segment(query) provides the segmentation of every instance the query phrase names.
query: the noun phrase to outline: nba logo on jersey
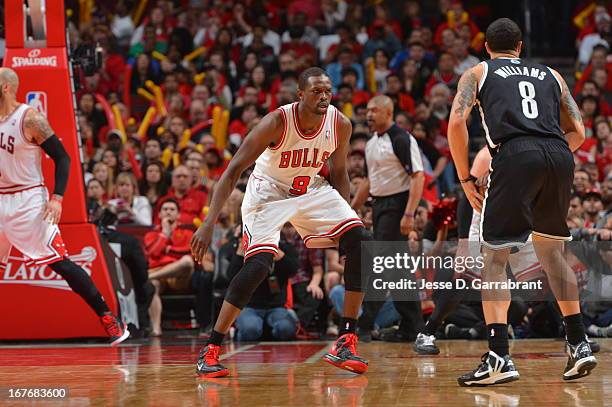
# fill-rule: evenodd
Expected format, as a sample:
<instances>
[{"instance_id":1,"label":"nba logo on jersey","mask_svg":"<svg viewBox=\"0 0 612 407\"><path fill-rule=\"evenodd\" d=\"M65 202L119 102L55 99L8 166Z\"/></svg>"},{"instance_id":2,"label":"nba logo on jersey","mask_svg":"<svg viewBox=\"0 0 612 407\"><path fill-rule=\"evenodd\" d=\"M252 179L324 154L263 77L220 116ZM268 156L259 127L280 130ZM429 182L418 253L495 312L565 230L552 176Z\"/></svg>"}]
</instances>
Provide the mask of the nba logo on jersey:
<instances>
[{"instance_id":1,"label":"nba logo on jersey","mask_svg":"<svg viewBox=\"0 0 612 407\"><path fill-rule=\"evenodd\" d=\"M31 107L46 116L47 116L47 96L46 92L36 91L26 93L26 103Z\"/></svg>"}]
</instances>

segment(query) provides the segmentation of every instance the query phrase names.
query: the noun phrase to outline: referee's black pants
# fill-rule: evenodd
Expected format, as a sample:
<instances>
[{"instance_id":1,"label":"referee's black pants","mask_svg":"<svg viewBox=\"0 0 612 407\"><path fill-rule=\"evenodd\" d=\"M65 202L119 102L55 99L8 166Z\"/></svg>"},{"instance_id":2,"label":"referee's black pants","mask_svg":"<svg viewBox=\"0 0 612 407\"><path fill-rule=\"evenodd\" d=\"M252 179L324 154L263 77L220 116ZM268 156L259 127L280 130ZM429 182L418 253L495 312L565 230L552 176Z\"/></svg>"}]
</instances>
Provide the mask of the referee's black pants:
<instances>
[{"instance_id":1,"label":"referee's black pants","mask_svg":"<svg viewBox=\"0 0 612 407\"><path fill-rule=\"evenodd\" d=\"M400 223L404 214L409 195L408 191L388 196L375 198L373 204L373 217L374 241L407 241L407 236L402 235L400 231ZM417 333L422 331L424 327L420 301L415 291L412 299L408 301L406 294L399 296L397 291L392 291L394 306L401 316L399 332L411 340L416 338ZM359 327L364 330L372 330L375 318L385 301L364 301L363 306L363 312L359 322ZM403 270L398 270L402 278L414 278L414 275L407 275ZM409 248L406 243L406 250Z\"/></svg>"}]
</instances>

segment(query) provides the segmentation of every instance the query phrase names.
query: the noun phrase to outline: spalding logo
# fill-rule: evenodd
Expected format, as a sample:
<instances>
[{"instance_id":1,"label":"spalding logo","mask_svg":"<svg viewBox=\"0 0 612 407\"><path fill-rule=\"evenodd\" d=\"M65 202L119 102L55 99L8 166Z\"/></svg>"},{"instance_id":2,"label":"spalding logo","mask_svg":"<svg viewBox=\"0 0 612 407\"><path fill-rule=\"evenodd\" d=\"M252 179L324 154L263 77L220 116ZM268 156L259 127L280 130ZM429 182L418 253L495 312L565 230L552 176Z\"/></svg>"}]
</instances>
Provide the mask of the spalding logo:
<instances>
[{"instance_id":1,"label":"spalding logo","mask_svg":"<svg viewBox=\"0 0 612 407\"><path fill-rule=\"evenodd\" d=\"M17 57L19 56L12 57L12 63L11 67L15 68L24 67L42 66L47 67L57 67L58 63L57 56L41 57L41 49L33 49L27 53L27 57Z\"/></svg>"},{"instance_id":2,"label":"spalding logo","mask_svg":"<svg viewBox=\"0 0 612 407\"><path fill-rule=\"evenodd\" d=\"M34 265L28 266L24 263L28 260L23 257L11 257L8 258L6 266L0 269L0 284L14 284L35 286L59 289L62 290L71 290L65 280L46 265L38 266ZM87 246L82 248L82 252L68 257L82 268L91 277L91 266L97 257L97 252L93 247Z\"/></svg>"}]
</instances>

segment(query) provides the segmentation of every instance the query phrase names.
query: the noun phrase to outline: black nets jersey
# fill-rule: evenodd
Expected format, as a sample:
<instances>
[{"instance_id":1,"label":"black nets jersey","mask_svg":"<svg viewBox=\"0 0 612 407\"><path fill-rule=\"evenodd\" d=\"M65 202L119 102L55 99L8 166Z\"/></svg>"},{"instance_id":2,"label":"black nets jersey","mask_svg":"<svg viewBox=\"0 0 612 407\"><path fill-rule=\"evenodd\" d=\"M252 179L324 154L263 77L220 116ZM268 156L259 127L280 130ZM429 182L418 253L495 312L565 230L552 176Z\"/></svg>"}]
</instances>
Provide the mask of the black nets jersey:
<instances>
[{"instance_id":1,"label":"black nets jersey","mask_svg":"<svg viewBox=\"0 0 612 407\"><path fill-rule=\"evenodd\" d=\"M557 138L565 141L564 135L560 127L561 84L549 67L517 58L498 58L482 62L484 69L483 77L478 85L477 98L477 106L481 116L486 138L490 149L495 152L501 144L516 137L531 136L542 138Z\"/></svg>"}]
</instances>

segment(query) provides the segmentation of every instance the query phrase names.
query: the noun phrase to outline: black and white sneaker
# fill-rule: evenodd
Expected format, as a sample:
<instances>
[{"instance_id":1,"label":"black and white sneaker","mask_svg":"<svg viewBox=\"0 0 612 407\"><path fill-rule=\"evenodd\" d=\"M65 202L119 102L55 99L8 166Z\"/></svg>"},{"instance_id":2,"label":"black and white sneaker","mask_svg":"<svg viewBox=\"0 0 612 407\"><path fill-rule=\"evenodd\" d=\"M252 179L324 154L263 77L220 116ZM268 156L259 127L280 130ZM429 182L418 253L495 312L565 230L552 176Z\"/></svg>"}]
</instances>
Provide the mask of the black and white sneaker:
<instances>
[{"instance_id":1,"label":"black and white sneaker","mask_svg":"<svg viewBox=\"0 0 612 407\"><path fill-rule=\"evenodd\" d=\"M464 374L457 379L460 386L486 386L505 383L518 380L520 376L513 363L509 355L501 357L491 350L482 356L482 362L480 366L472 372Z\"/></svg>"},{"instance_id":2,"label":"black and white sneaker","mask_svg":"<svg viewBox=\"0 0 612 407\"><path fill-rule=\"evenodd\" d=\"M566 341L566 351L568 355L568 361L564 371L563 378L565 380L571 380L587 376L597 366L597 361L592 352L588 342L586 339L575 346Z\"/></svg>"},{"instance_id":3,"label":"black and white sneaker","mask_svg":"<svg viewBox=\"0 0 612 407\"><path fill-rule=\"evenodd\" d=\"M434 335L430 335L419 333L414 343L413 348L416 353L422 355L436 355L440 353L440 350L435 343L435 339L436 339Z\"/></svg>"},{"instance_id":4,"label":"black and white sneaker","mask_svg":"<svg viewBox=\"0 0 612 407\"><path fill-rule=\"evenodd\" d=\"M599 343L586 336L588 342L590 347L593 354L595 354L599 352L601 348ZM612 329L611 332L612 334Z\"/></svg>"}]
</instances>

